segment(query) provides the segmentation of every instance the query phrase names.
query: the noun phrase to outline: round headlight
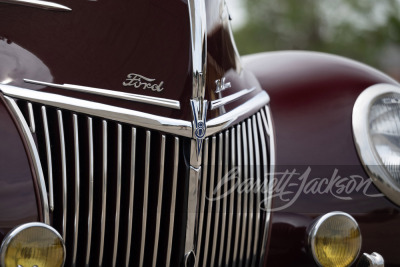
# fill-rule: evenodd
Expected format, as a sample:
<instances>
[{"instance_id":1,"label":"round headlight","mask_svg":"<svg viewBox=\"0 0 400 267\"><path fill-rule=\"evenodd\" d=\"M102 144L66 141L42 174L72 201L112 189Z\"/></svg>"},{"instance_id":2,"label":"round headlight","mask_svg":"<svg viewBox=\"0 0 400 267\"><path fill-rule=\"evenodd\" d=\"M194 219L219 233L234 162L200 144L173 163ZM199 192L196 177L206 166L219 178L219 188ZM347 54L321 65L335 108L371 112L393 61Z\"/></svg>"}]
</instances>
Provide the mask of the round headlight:
<instances>
[{"instance_id":1,"label":"round headlight","mask_svg":"<svg viewBox=\"0 0 400 267\"><path fill-rule=\"evenodd\" d=\"M321 266L333 266L337 267L344 266L349 266L355 261L359 254L361 247L361 235L359 227L356 221L349 214L341 212L331 212L319 218L313 225L309 233L309 243L313 257L317 264Z\"/></svg>"},{"instance_id":2,"label":"round headlight","mask_svg":"<svg viewBox=\"0 0 400 267\"><path fill-rule=\"evenodd\" d=\"M353 131L355 140L360 158L374 183L385 195L400 206L400 87L387 84L379 84L370 87L360 94L354 106L353 113Z\"/></svg>"},{"instance_id":3,"label":"round headlight","mask_svg":"<svg viewBox=\"0 0 400 267\"><path fill-rule=\"evenodd\" d=\"M65 257L65 249L64 242L60 235L51 227L42 223L29 223L20 226L10 231L3 241L0 252L1 258L1 266L7 267L24 266L56 267L60 267L64 265Z\"/></svg>"}]
</instances>

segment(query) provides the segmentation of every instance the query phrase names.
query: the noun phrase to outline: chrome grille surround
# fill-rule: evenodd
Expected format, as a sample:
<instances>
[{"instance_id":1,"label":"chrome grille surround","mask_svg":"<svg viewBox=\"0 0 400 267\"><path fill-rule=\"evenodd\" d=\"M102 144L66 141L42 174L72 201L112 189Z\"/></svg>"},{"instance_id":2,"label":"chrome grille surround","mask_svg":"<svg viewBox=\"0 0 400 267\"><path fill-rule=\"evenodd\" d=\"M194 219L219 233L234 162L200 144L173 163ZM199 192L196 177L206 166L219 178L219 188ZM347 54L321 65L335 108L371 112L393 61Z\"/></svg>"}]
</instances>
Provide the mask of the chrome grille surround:
<instances>
[{"instance_id":1,"label":"chrome grille surround","mask_svg":"<svg viewBox=\"0 0 400 267\"><path fill-rule=\"evenodd\" d=\"M151 217L149 213L157 214L160 209L159 199L162 199L161 211L183 211L182 203L188 200L180 198L178 192L188 190L187 186L179 177L188 177L189 167L178 167L184 156L183 146L193 149L192 126L190 122L169 119L147 114L141 119L141 113L73 98L8 86L0 86L10 108L27 130L26 136L30 136L34 149L38 149L40 156L36 157L39 172L46 173L41 184L46 186L42 203L54 203L54 212L47 208L47 214L52 214L57 222L52 224L65 236L69 254L67 265L129 266L132 261L144 265L173 265L183 259L183 250L173 248L184 246L185 234L179 230L185 228L180 215ZM250 100L231 111L207 122L207 129L199 175L201 197L206 192L210 195L214 191L210 184L217 184L225 174L229 166L237 166L242 180L256 173L258 183L262 182L260 176L268 167L273 173L274 157L274 145L270 114L268 106L269 98L265 92L260 92ZM232 194L221 203L204 201L202 197L196 210L195 249L199 266L205 266L209 263L232 265L242 262L246 265L262 265L269 223L269 214L256 211L261 199L268 196L269 191L262 194ZM154 153L154 141L158 144L156 153L163 155L167 153L175 155L166 169L162 174L162 157L155 164L157 181L153 184L149 175L144 172L139 175L136 167L139 153L149 160L142 160L143 166L150 162L146 152ZM138 196L140 191L149 191L148 185L158 196L151 200L152 206L146 208L144 196ZM211 230L210 225L218 225L213 229L221 229L225 219L223 246L218 246L222 239ZM259 234L257 239L250 239L243 229ZM122 211L118 203L123 198L129 209ZM146 224L150 225L141 237L136 235ZM135 223L135 214L139 214L140 223ZM96 226L91 226L95 220L100 223ZM84 193L89 199L82 200ZM62 190L54 190L58 185ZM224 186L219 193L226 191ZM216 209L226 216L221 216ZM140 240L135 245L133 240ZM158 248L167 247L166 251ZM261 145L260 151L256 142ZM61 175L55 175L56 170ZM106 251L112 251L110 256ZM164 187L160 184L163 179ZM130 248L130 253L125 252Z\"/></svg>"}]
</instances>

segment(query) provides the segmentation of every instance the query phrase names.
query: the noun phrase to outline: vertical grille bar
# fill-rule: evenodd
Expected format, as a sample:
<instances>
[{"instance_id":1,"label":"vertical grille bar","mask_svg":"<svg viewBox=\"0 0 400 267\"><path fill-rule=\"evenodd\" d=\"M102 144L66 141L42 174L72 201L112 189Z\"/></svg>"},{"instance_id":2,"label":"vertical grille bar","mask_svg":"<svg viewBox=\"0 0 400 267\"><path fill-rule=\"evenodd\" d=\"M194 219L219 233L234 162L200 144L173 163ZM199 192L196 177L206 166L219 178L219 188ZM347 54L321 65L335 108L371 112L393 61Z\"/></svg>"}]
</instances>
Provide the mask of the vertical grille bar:
<instances>
[{"instance_id":1,"label":"vertical grille bar","mask_svg":"<svg viewBox=\"0 0 400 267\"><path fill-rule=\"evenodd\" d=\"M238 196L237 206L238 212L237 210L238 215L236 219L236 228L235 235L234 252L233 256L234 266L236 267L237 265L240 260L240 258L238 258L239 254L239 246L240 248L239 242L240 232L241 228L240 228L242 216L242 195L239 191ZM237 146L237 153L238 157L237 162L237 167L238 179L240 185L242 181L242 151L241 147L242 147L241 131L241 127L239 124L237 127L237 136L236 140Z\"/></svg>"},{"instance_id":2,"label":"vertical grille bar","mask_svg":"<svg viewBox=\"0 0 400 267\"><path fill-rule=\"evenodd\" d=\"M207 180L208 170L207 165L208 167L208 152L209 140L207 137L204 142L203 162L203 166L202 187L201 185L202 191L201 201L200 208L200 212L199 217L200 215L199 224L199 235L197 240L196 251L196 255L200 258L202 239L201 233L203 233L204 215L205 211L206 193Z\"/></svg>"},{"instance_id":3,"label":"vertical grille bar","mask_svg":"<svg viewBox=\"0 0 400 267\"><path fill-rule=\"evenodd\" d=\"M146 238L146 226L147 220L148 198L149 181L150 163L150 151L151 137L151 133L150 131L146 131L146 139L145 160L145 167L144 188L143 213L142 223L141 242L140 251L139 266L143 266Z\"/></svg>"},{"instance_id":4,"label":"vertical grille bar","mask_svg":"<svg viewBox=\"0 0 400 267\"><path fill-rule=\"evenodd\" d=\"M28 102L27 106L28 106L29 119L30 123L30 129L32 133L35 133L36 131L36 129L34 115L32 103Z\"/></svg>"},{"instance_id":5,"label":"vertical grille bar","mask_svg":"<svg viewBox=\"0 0 400 267\"><path fill-rule=\"evenodd\" d=\"M133 218L134 196L135 183L136 159L136 128L132 128L131 132L132 136L131 141L131 155L130 184L129 203L128 224L128 231L127 229L128 236L127 238L125 266L127 267L129 266L131 245L132 239L132 230Z\"/></svg>"},{"instance_id":6,"label":"vertical grille bar","mask_svg":"<svg viewBox=\"0 0 400 267\"><path fill-rule=\"evenodd\" d=\"M267 106L260 111L264 124L266 132L270 139L269 149L270 149L269 155L271 155L269 164L270 168L268 177L270 177L268 184L268 188L267 195L265 198L269 201L267 201L265 206L266 212L265 225L263 242L262 247L266 247L269 228L270 215L270 211L272 203L271 199L268 198L272 195L273 185L273 177L275 169L275 143L273 129L267 122L265 118L264 112L265 112L269 122L272 123L272 120L269 108ZM263 251L262 259L265 257L265 251Z\"/></svg>"},{"instance_id":7,"label":"vertical grille bar","mask_svg":"<svg viewBox=\"0 0 400 267\"><path fill-rule=\"evenodd\" d=\"M260 220L261 222L260 213L260 198L261 200L260 191L261 172L260 167L261 163L260 156L258 132L257 125L256 116L255 114L252 118L252 122L254 139L255 157L256 178L257 184L256 192L255 218L255 230L253 248L252 250L253 252L252 266L255 267L258 259L257 256L258 245L259 241L260 227Z\"/></svg>"},{"instance_id":8,"label":"vertical grille bar","mask_svg":"<svg viewBox=\"0 0 400 267\"><path fill-rule=\"evenodd\" d=\"M93 136L93 125L92 118L88 116L87 120L88 134L89 161L89 188L88 201L89 201L88 205L87 238L86 256L85 265L87 267L89 266L91 246L92 232L93 215L93 211L94 177L94 167Z\"/></svg>"},{"instance_id":9,"label":"vertical grille bar","mask_svg":"<svg viewBox=\"0 0 400 267\"><path fill-rule=\"evenodd\" d=\"M263 130L263 126L260 114L263 112L259 112L258 114L257 112L257 119L259 132L260 136L262 152L262 159L264 168L264 172L261 176L265 178L263 182L264 183L263 187L267 186L268 182L268 171L269 173L268 164L268 157L266 144L265 139L266 141L266 137ZM265 227L263 240L262 244L265 244L267 236L268 228L268 223L269 222L265 221ZM264 259L265 254L265 250L261 248L260 256L260 260L261 258L259 265L261 267L263 263L261 259ZM264 201L268 200L268 195L264 193Z\"/></svg>"},{"instance_id":10,"label":"vertical grille bar","mask_svg":"<svg viewBox=\"0 0 400 267\"><path fill-rule=\"evenodd\" d=\"M232 238L234 235L233 229L234 213L234 209L235 191L231 191L233 192L229 192L230 199L229 216L227 240L227 250L225 260L226 265L229 265L229 260L231 259L230 255L231 250ZM236 164L235 153L235 130L233 127L231 130L231 146L230 144L231 150L230 158L231 162L231 170L229 170L229 177L231 188L235 188L233 186L236 180L236 176L232 179L231 180L233 174L234 176L236 172L235 168ZM235 214L236 218L237 214Z\"/></svg>"},{"instance_id":11,"label":"vertical grille bar","mask_svg":"<svg viewBox=\"0 0 400 267\"><path fill-rule=\"evenodd\" d=\"M165 154L165 150L166 136L162 134L161 141L160 162L159 184L158 193L157 211L156 218L155 236L154 245L153 258L153 262L152 266L155 267L157 262L157 258L159 242L160 225L161 221L162 204L163 190L164 176Z\"/></svg>"},{"instance_id":12,"label":"vertical grille bar","mask_svg":"<svg viewBox=\"0 0 400 267\"><path fill-rule=\"evenodd\" d=\"M203 267L207 267L207 262L210 240L211 225L212 213L213 205L214 201L208 201L207 225L206 230L204 249L203 266ZM216 154L216 137L212 137L211 156L210 176L209 187L208 196L211 197L212 195L214 183L215 174Z\"/></svg>"},{"instance_id":13,"label":"vertical grille bar","mask_svg":"<svg viewBox=\"0 0 400 267\"><path fill-rule=\"evenodd\" d=\"M108 134L107 121L103 120L102 123L102 179L102 197L101 220L100 246L99 253L99 266L103 266L104 250L105 229L106 221L106 210L107 190L107 183L108 167L107 169L108 161L107 155L108 151L108 146L107 142Z\"/></svg>"},{"instance_id":14,"label":"vertical grille bar","mask_svg":"<svg viewBox=\"0 0 400 267\"><path fill-rule=\"evenodd\" d=\"M46 151L47 164L48 174L48 178L49 204L50 210L53 211L54 209L54 192L53 179L52 158L51 151L50 138L49 131L47 114L45 105L44 107L43 105L41 108L42 113L43 127L45 137Z\"/></svg>"},{"instance_id":15,"label":"vertical grille bar","mask_svg":"<svg viewBox=\"0 0 400 267\"><path fill-rule=\"evenodd\" d=\"M214 228L213 241L211 259L211 265L216 265L215 262L216 250L218 238L219 234L218 235L219 223L219 219L221 208L220 198L221 194L221 188L219 187L217 192L216 201L215 199L216 204L215 213L215 219ZM221 132L219 135L218 164L218 166L217 183L221 181L222 174L223 160L223 135Z\"/></svg>"},{"instance_id":16,"label":"vertical grille bar","mask_svg":"<svg viewBox=\"0 0 400 267\"><path fill-rule=\"evenodd\" d=\"M178 177L179 155L179 138L175 136L174 153L174 165L172 181L172 193L170 211L170 218L169 227L168 242L167 249L166 266L168 267L170 266L171 258L172 245L174 229L175 208L176 204L177 182Z\"/></svg>"},{"instance_id":17,"label":"vertical grille bar","mask_svg":"<svg viewBox=\"0 0 400 267\"><path fill-rule=\"evenodd\" d=\"M270 131L269 126L267 121L266 116L263 111L263 110L260 111L262 118L262 120L264 124L265 129L267 133L267 135L271 136L270 135Z\"/></svg>"},{"instance_id":18,"label":"vertical grille bar","mask_svg":"<svg viewBox=\"0 0 400 267\"><path fill-rule=\"evenodd\" d=\"M225 243L226 224L227 210L227 198L226 194L228 190L228 184L226 180L225 179L228 174L229 170L229 131L225 131L224 150L224 177L219 180L221 181L225 180L224 183L223 181L224 186L223 193L222 195L226 195L222 198L223 203L223 207L222 209L223 211L221 227L221 237L220 250L218 262L218 266L222 266L222 262L224 253Z\"/></svg>"},{"instance_id":19,"label":"vertical grille bar","mask_svg":"<svg viewBox=\"0 0 400 267\"><path fill-rule=\"evenodd\" d=\"M61 158L62 180L62 200L63 198L62 205L63 209L62 224L62 236L64 240L65 243L66 241L66 233L67 211L67 189L66 158L64 134L63 118L61 110L57 110L59 134L60 138Z\"/></svg>"},{"instance_id":20,"label":"vertical grille bar","mask_svg":"<svg viewBox=\"0 0 400 267\"><path fill-rule=\"evenodd\" d=\"M247 224L247 220L248 214L247 210L248 200L248 194L244 195L243 209L242 226L243 224L241 238L240 255L240 259L242 264L245 260L245 256L244 252L246 247L245 240L246 242ZM242 167L243 173L243 177L244 181L247 181L248 177L248 151L247 142L246 123L244 122L242 123L242 127L243 155L243 163Z\"/></svg>"},{"instance_id":21,"label":"vertical grille bar","mask_svg":"<svg viewBox=\"0 0 400 267\"><path fill-rule=\"evenodd\" d=\"M248 194L250 199L248 217L249 215L248 230L249 228L248 235L247 245L246 262L246 266L249 266L250 262L251 247L251 243L253 235L253 231L254 211L254 200L253 187ZM253 145L253 141L252 126L250 117L247 121L248 138L249 144L249 165L246 167L250 169L250 181L253 182L255 177L254 174L254 156Z\"/></svg>"},{"instance_id":22,"label":"vertical grille bar","mask_svg":"<svg viewBox=\"0 0 400 267\"><path fill-rule=\"evenodd\" d=\"M74 152L75 174L75 195L74 226L73 247L72 262L72 266L76 266L76 260L78 241L79 219L79 209L80 205L79 201L80 191L80 171L79 148L79 143L78 122L78 118L76 114L73 114L73 126Z\"/></svg>"},{"instance_id":23,"label":"vertical grille bar","mask_svg":"<svg viewBox=\"0 0 400 267\"><path fill-rule=\"evenodd\" d=\"M112 266L116 266L117 255L118 247L119 227L120 217L120 212L121 190L121 186L122 164L122 125L118 123L117 130L117 178L116 199L115 224L114 227L114 240L113 253Z\"/></svg>"}]
</instances>

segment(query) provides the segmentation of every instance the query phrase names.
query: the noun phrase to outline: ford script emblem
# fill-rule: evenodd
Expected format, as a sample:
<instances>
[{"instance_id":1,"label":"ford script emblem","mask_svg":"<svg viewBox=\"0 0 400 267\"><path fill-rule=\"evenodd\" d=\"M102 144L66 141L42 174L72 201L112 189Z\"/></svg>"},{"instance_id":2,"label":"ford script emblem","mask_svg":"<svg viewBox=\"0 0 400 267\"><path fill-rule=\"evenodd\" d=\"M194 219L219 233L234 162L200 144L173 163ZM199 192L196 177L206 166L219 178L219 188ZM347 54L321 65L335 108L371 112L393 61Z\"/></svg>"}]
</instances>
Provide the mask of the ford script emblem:
<instances>
[{"instance_id":1,"label":"ford script emblem","mask_svg":"<svg viewBox=\"0 0 400 267\"><path fill-rule=\"evenodd\" d=\"M132 86L136 88L141 89L140 88L144 90L149 89L156 92L160 92L164 90L163 86L164 82L162 81L158 84L154 82L156 80L154 79L148 78L138 74L133 73L129 73L131 74L128 74L126 79L123 83L123 86Z\"/></svg>"}]
</instances>

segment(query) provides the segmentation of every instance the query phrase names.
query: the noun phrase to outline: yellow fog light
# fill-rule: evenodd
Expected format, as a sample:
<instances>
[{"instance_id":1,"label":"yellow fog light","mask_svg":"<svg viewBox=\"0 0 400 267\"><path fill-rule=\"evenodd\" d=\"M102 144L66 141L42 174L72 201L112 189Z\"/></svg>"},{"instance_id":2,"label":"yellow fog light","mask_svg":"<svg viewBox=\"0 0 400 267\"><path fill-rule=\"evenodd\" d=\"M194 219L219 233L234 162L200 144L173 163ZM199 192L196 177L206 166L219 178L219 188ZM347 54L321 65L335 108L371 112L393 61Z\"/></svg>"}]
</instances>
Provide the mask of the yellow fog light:
<instances>
[{"instance_id":1,"label":"yellow fog light","mask_svg":"<svg viewBox=\"0 0 400 267\"><path fill-rule=\"evenodd\" d=\"M358 225L354 218L349 215L349 214L341 212L332 212L323 216L316 221L309 232L309 242L311 247L311 251L314 259L320 266L350 266L355 261L359 254L361 247L361 233Z\"/></svg>"},{"instance_id":2,"label":"yellow fog light","mask_svg":"<svg viewBox=\"0 0 400 267\"><path fill-rule=\"evenodd\" d=\"M60 235L51 227L42 223L28 223L15 228L4 238L0 251L0 265L4 267L28 266L53 267L60 267L64 265L65 255L65 249L64 242Z\"/></svg>"}]
</instances>

